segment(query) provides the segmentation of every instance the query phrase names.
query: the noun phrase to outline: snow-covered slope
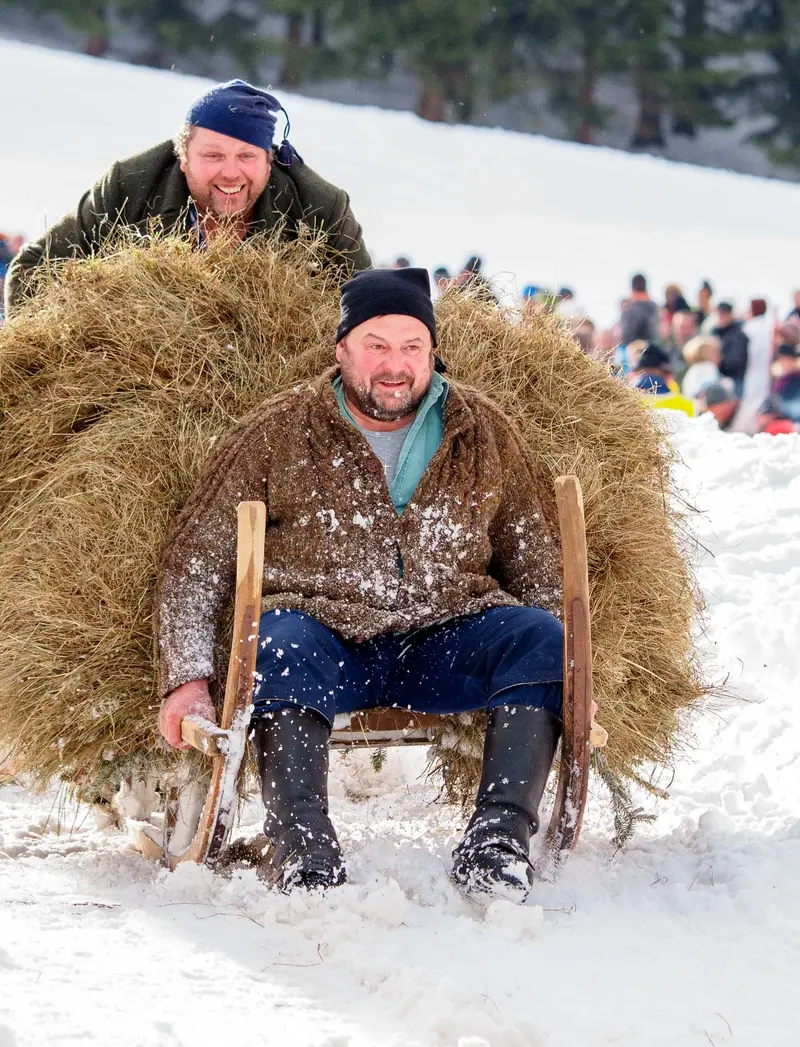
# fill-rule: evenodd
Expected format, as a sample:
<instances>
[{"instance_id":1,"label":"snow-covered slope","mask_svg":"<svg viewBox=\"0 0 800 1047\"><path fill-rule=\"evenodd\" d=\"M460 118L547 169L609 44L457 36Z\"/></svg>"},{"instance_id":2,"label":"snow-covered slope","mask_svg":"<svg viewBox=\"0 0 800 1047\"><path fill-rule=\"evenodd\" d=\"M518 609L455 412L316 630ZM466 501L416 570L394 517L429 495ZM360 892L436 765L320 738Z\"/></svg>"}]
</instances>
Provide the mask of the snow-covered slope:
<instances>
[{"instance_id":1,"label":"snow-covered slope","mask_svg":"<svg viewBox=\"0 0 800 1047\"><path fill-rule=\"evenodd\" d=\"M719 294L744 304L749 296L764 295L784 306L797 283L796 256L800 233L800 186L492 129L434 125L406 113L345 106L281 94L292 119L292 139L307 162L334 183L347 187L373 256L384 262L403 252L420 265L460 267L469 253L482 253L488 271L506 282L574 285L582 302L601 323L612 320L633 271L646 270L658 294L667 282L678 280L691 296L703 278L711 278ZM80 196L111 162L172 135L193 96L206 86L201 79L0 41L0 61L6 90L0 109L0 227L33 236L76 204Z\"/></svg>"},{"instance_id":2,"label":"snow-covered slope","mask_svg":"<svg viewBox=\"0 0 800 1047\"><path fill-rule=\"evenodd\" d=\"M643 801L659 815L622 853L613 852L601 797L593 795L581 844L554 882L542 882L522 909L498 900L486 910L463 899L447 880L446 863L460 822L456 813L433 803L435 793L419 779L423 754L392 750L387 768L377 778L359 759L334 757L333 811L349 859L350 884L322 898L268 894L249 871L226 881L194 866L169 875L131 853L122 834L97 832L86 813L59 807L55 795L35 800L14 784L0 790L0 1046L35 1047L81 1042L105 1047L168 1047L230 1043L243 1047L521 1047L784 1047L797 1041L795 990L800 961L800 709L798 698L800 614L800 438L726 437L711 425L674 418L683 485L700 507L698 571L709 600L710 630L701 651L738 696L715 704L697 725L697 747L676 769L668 801Z\"/></svg>"}]
</instances>

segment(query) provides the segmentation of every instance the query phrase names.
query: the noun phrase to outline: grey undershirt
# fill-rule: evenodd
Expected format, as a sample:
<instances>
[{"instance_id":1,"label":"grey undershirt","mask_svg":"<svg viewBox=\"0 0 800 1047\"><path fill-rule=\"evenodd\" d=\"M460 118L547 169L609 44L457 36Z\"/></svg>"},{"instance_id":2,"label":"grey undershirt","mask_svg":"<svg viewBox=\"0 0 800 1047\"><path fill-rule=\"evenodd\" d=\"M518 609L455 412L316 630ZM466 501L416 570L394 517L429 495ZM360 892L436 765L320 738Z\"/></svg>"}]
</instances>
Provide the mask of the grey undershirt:
<instances>
[{"instance_id":1,"label":"grey undershirt","mask_svg":"<svg viewBox=\"0 0 800 1047\"><path fill-rule=\"evenodd\" d=\"M395 477L398 463L405 440L413 424L413 420L407 426L391 431L376 431L358 427L360 431L369 443L373 451L383 465L387 483L390 488Z\"/></svg>"}]
</instances>

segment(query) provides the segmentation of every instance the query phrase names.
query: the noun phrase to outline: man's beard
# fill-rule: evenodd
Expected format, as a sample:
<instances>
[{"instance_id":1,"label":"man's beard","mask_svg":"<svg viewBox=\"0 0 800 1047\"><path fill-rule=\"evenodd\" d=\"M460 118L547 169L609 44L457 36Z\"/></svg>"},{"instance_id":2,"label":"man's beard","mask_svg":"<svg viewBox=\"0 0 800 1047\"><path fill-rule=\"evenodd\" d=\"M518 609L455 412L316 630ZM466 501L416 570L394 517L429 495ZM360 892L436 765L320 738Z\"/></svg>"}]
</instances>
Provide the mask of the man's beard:
<instances>
[{"instance_id":1,"label":"man's beard","mask_svg":"<svg viewBox=\"0 0 800 1047\"><path fill-rule=\"evenodd\" d=\"M386 404L378 400L373 391L373 386L379 381L390 382L410 381L408 375L383 372L373 377L369 385L355 385L346 372L346 367L342 365L342 381L346 397L365 415L377 421L386 422L396 421L415 412L423 400L427 392L427 385L422 391L414 392L413 385L408 385L391 396L390 402Z\"/></svg>"},{"instance_id":2,"label":"man's beard","mask_svg":"<svg viewBox=\"0 0 800 1047\"><path fill-rule=\"evenodd\" d=\"M222 225L227 221L233 224L250 214L254 206L251 190L248 186L245 193L244 201L233 208L229 209L224 206L220 207L215 206L215 198L212 190L208 189L205 193L195 198L195 203L200 214L206 217L212 218L218 223Z\"/></svg>"}]
</instances>

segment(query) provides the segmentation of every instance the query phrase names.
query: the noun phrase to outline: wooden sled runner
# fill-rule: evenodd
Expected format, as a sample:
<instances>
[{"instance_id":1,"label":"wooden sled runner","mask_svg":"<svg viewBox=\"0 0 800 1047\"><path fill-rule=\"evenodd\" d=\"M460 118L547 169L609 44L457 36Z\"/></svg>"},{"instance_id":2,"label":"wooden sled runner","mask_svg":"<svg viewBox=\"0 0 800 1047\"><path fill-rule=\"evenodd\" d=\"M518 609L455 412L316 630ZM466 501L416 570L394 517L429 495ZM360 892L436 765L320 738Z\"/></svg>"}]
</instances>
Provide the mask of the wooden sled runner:
<instances>
[{"instance_id":1,"label":"wooden sled runner","mask_svg":"<svg viewBox=\"0 0 800 1047\"><path fill-rule=\"evenodd\" d=\"M182 739L212 760L211 782L198 820L196 803L179 794L168 799L162 841L157 841L149 828L134 830L134 843L142 853L173 868L187 860L213 866L227 842L235 813L238 777L244 758L257 650L266 521L265 505L259 502L243 502L238 509L237 580L232 648L220 727L192 717L182 723ZM557 855L572 850L578 841L586 802L591 745L605 745L605 731L592 723L592 660L588 573L582 493L576 476L564 476L555 481L564 566L565 663L562 747L555 804L548 833L548 844ZM332 748L359 747L381 748L401 744L430 744L438 716L383 708L349 714L348 726L334 725L330 743Z\"/></svg>"}]
</instances>

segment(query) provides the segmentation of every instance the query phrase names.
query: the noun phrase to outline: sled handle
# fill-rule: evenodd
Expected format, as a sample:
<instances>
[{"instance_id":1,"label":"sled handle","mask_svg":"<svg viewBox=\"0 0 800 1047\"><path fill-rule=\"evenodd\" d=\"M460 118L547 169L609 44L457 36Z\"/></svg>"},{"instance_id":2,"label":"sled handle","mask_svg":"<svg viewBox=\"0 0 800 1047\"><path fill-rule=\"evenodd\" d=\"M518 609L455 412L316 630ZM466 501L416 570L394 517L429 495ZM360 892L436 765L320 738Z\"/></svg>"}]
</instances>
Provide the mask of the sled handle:
<instances>
[{"instance_id":1,"label":"sled handle","mask_svg":"<svg viewBox=\"0 0 800 1047\"><path fill-rule=\"evenodd\" d=\"M555 479L555 490L561 536L563 568L564 648L563 719L562 749L556 798L549 834L557 854L575 847L581 828L588 789L592 692L592 655L588 568L583 499L580 483L576 476L568 475Z\"/></svg>"},{"instance_id":2,"label":"sled handle","mask_svg":"<svg viewBox=\"0 0 800 1047\"><path fill-rule=\"evenodd\" d=\"M204 755L211 756L218 756L227 754L229 737L227 732L218 727L210 721L198 716L190 716L183 719L181 725L182 740Z\"/></svg>"},{"instance_id":3,"label":"sled handle","mask_svg":"<svg viewBox=\"0 0 800 1047\"><path fill-rule=\"evenodd\" d=\"M237 576L234 615L234 630L220 726L225 732L231 727L235 713L240 706L251 704L253 683L258 645L258 633L263 577L266 524L266 506L262 501L241 502L238 507Z\"/></svg>"},{"instance_id":4,"label":"sled handle","mask_svg":"<svg viewBox=\"0 0 800 1047\"><path fill-rule=\"evenodd\" d=\"M170 860L172 867L185 861L203 862L208 860L211 847L224 842L217 840L218 811L225 773L229 766L238 774L242 754L232 754L229 762L227 744L219 751L221 737L229 741L228 732L237 717L241 720L251 705L258 645L258 630L262 589L266 524L266 507L261 501L241 502L237 509L237 575L232 643L220 726L211 732L201 723L192 724L192 718L184 718L181 726L190 736L187 740L194 745L198 740L200 750L205 752L204 741L212 732L215 740L212 744L219 750L212 757L211 779L206 799L194 839L186 852ZM224 783L235 790L235 783Z\"/></svg>"}]
</instances>

